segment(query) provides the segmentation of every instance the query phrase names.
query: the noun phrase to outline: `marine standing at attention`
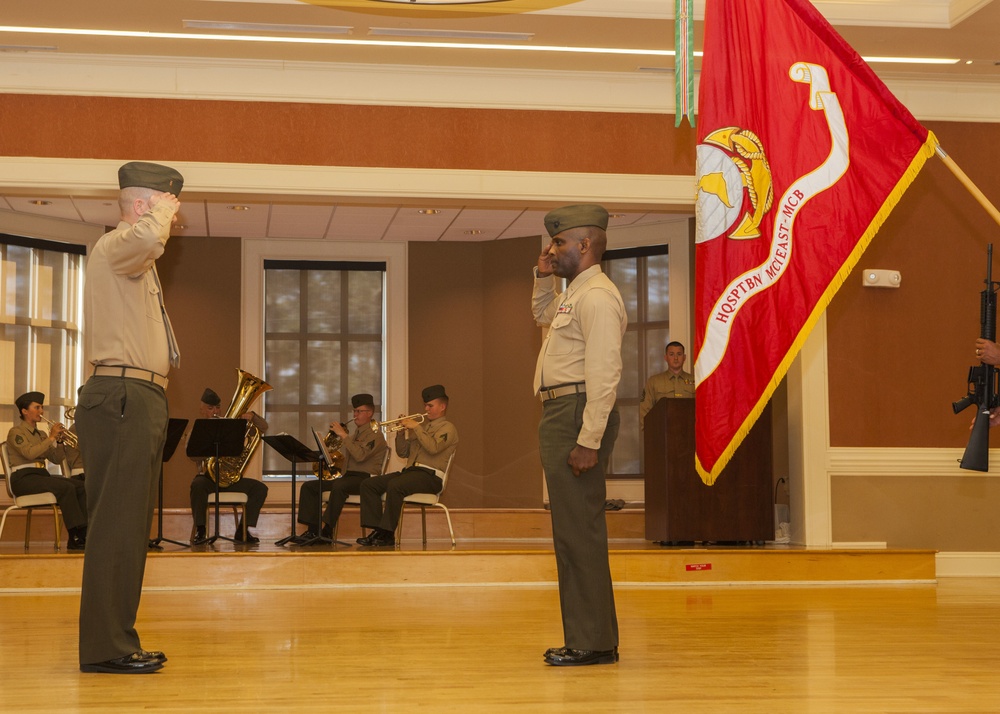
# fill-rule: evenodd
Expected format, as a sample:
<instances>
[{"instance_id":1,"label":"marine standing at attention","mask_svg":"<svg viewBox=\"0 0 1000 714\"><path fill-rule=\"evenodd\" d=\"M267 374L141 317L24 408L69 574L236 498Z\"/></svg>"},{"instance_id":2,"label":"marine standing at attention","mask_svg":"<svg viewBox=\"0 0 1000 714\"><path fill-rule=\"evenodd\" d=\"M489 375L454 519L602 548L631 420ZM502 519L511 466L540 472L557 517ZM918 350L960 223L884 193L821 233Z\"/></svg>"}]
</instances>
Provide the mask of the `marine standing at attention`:
<instances>
[{"instance_id":1,"label":"marine standing at attention","mask_svg":"<svg viewBox=\"0 0 1000 714\"><path fill-rule=\"evenodd\" d=\"M565 645L545 651L546 663L558 666L609 664L618 662L618 629L608 555L605 476L621 420L614 404L622 367L621 344L627 321L624 305L618 289L602 271L600 263L607 244L608 211L598 205L565 206L549 213L544 219L551 241L538 258L531 307L537 324L550 326L535 366L534 389L543 402L543 415L539 427L540 455L549 493ZM556 296L556 277L568 280L566 291Z\"/></svg>"},{"instance_id":2,"label":"marine standing at attention","mask_svg":"<svg viewBox=\"0 0 1000 714\"><path fill-rule=\"evenodd\" d=\"M98 240L88 260L84 292L85 352L95 370L80 390L76 412L76 425L85 466L89 521L81 590L79 654L80 671L127 674L156 672L167 659L162 652L143 650L135 627L168 421L166 390L168 369L179 366L179 351L165 308L155 262L164 252L180 206L181 175L170 167L144 162L131 162L119 168L121 222Z\"/></svg>"}]
</instances>

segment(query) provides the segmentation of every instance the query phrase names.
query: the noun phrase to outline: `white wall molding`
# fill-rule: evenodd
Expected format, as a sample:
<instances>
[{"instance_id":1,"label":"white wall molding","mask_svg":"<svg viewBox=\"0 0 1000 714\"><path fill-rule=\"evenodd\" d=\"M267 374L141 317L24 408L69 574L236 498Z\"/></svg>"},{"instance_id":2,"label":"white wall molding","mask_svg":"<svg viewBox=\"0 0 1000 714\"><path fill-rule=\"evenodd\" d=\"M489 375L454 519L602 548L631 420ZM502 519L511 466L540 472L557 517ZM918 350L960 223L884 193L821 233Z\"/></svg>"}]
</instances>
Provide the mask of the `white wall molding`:
<instances>
[{"instance_id":1,"label":"white wall molding","mask_svg":"<svg viewBox=\"0 0 1000 714\"><path fill-rule=\"evenodd\" d=\"M169 161L185 176L185 193L257 195L275 197L311 197L328 196L389 201L407 198L453 199L463 204L480 200L524 201L533 203L592 202L660 207L693 206L695 194L693 176L679 176L549 172L384 168L250 164L225 164ZM122 157L112 160L21 157L0 157L0 191L7 189L61 193L77 196L117 194L117 170L122 163L135 157ZM147 156L148 160L157 161L157 156Z\"/></svg>"},{"instance_id":2,"label":"white wall molding","mask_svg":"<svg viewBox=\"0 0 1000 714\"><path fill-rule=\"evenodd\" d=\"M944 577L1000 577L1000 553L992 552L941 552L936 555L936 574L939 578Z\"/></svg>"},{"instance_id":3,"label":"white wall molding","mask_svg":"<svg viewBox=\"0 0 1000 714\"><path fill-rule=\"evenodd\" d=\"M0 93L157 98L463 108L655 113L674 113L673 72L593 72L363 64L105 55L31 54L0 54ZM895 77L887 70L881 75L891 91L921 120L995 122L1000 115L1000 86L991 77L979 82L930 76L919 79Z\"/></svg>"},{"instance_id":4,"label":"white wall molding","mask_svg":"<svg viewBox=\"0 0 1000 714\"><path fill-rule=\"evenodd\" d=\"M994 466L989 473L984 473L960 469L958 463L964 452L963 448L840 448L828 448L827 457L827 470L832 476L845 475L889 477L951 477L988 478L1000 476L1000 450L991 450L991 462Z\"/></svg>"}]
</instances>

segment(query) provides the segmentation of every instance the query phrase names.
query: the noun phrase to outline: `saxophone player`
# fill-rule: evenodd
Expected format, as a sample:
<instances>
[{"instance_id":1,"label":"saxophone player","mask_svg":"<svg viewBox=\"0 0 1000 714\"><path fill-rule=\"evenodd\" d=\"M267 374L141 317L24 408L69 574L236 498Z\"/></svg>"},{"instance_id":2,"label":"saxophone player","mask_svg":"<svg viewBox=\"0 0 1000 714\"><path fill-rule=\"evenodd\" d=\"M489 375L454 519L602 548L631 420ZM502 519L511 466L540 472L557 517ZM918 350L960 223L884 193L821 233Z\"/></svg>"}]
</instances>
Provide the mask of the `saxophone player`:
<instances>
[{"instance_id":1,"label":"saxophone player","mask_svg":"<svg viewBox=\"0 0 1000 714\"><path fill-rule=\"evenodd\" d=\"M190 486L190 501L195 530L192 545L204 544L208 539L206 528L206 519L209 495L215 493L216 487L215 481L206 472L205 459L194 459L199 469ZM236 527L235 540L249 544L258 544L260 539L250 533L249 528L256 527L260 513L266 499L268 488L262 481L250 478L242 478L226 487L220 483L219 492L239 492L246 493L248 497L246 508L247 529L246 541L242 540L244 531L242 521ZM205 388L199 406L199 418L219 418L222 413L221 400L218 394L210 388ZM240 416L254 425L262 435L267 432L268 422L252 410Z\"/></svg>"},{"instance_id":2,"label":"saxophone player","mask_svg":"<svg viewBox=\"0 0 1000 714\"><path fill-rule=\"evenodd\" d=\"M296 543L305 543L314 539L321 532L319 523L322 492L330 491L330 498L322 517L322 535L330 538L348 495L359 495L362 482L371 476L379 474L388 446L381 430L372 430L371 423L375 411L373 395L365 393L354 395L351 400L353 409L353 424L346 430L340 423L331 422L330 429L341 441L341 449L345 454L344 476L329 480L306 481L301 487L299 496L298 521L307 527L307 531L292 540Z\"/></svg>"}]
</instances>

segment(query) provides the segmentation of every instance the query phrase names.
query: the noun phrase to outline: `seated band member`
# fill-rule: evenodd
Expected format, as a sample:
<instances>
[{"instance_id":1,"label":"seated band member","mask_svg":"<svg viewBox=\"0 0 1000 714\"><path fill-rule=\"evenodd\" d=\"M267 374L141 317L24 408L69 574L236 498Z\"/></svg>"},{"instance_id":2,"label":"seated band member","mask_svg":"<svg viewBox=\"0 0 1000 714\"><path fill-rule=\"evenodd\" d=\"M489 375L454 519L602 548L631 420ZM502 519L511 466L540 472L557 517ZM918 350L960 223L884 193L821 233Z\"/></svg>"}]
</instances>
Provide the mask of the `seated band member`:
<instances>
[{"instance_id":1,"label":"seated band member","mask_svg":"<svg viewBox=\"0 0 1000 714\"><path fill-rule=\"evenodd\" d=\"M243 540L243 523L242 518L236 529L235 540L252 544L258 544L260 539L250 533L249 527L256 527L260 513L266 499L268 488L262 481L250 478L241 478L230 486L219 485L219 493L236 492L245 493L248 497L245 511L247 530L246 541ZM216 492L216 482L207 474L205 460L191 457L199 466L199 472L192 481L190 489L190 503L195 526L195 534L191 544L198 545L207 541L206 526L206 518L209 495ZM199 407L199 418L216 418L222 416L221 399L211 388L206 388L202 395ZM268 422L251 410L240 417L255 425L262 435L268 430Z\"/></svg>"},{"instance_id":2,"label":"seated band member","mask_svg":"<svg viewBox=\"0 0 1000 714\"><path fill-rule=\"evenodd\" d=\"M46 459L60 465L65 455L60 439L66 430L61 424L53 424L51 435L36 427L42 420L44 396L41 392L28 392L15 399L21 421L10 429L7 438L11 472L9 476L11 491L17 496L49 492L55 495L68 532L67 550L83 550L86 542L87 508L85 484L80 480L51 475L45 467Z\"/></svg>"},{"instance_id":3,"label":"seated band member","mask_svg":"<svg viewBox=\"0 0 1000 714\"><path fill-rule=\"evenodd\" d=\"M397 456L407 459L407 465L402 471L369 478L363 481L361 488L361 527L374 529L368 536L357 539L358 544L369 546L395 546L395 532L405 496L420 493L438 494L444 484L438 473L443 473L450 457L458 445L458 431L446 417L449 399L442 385L433 385L422 390L426 420L421 423L413 419L406 419L401 422L405 429L397 432L395 446ZM382 493L386 494L385 509L382 503Z\"/></svg>"},{"instance_id":4,"label":"seated band member","mask_svg":"<svg viewBox=\"0 0 1000 714\"><path fill-rule=\"evenodd\" d=\"M352 396L354 424L346 429L338 422L330 422L330 428L342 441L340 449L344 456L343 475L335 479L308 481L302 485L299 496L298 521L308 527L307 531L292 541L302 543L315 538L320 531L319 523L322 492L330 492L329 502L322 516L323 523L322 534L326 537L332 537L333 530L348 496L359 494L362 482L372 476L380 474L383 461L388 446L381 430L372 430L371 423L374 413L374 397L370 394L363 393Z\"/></svg>"}]
</instances>

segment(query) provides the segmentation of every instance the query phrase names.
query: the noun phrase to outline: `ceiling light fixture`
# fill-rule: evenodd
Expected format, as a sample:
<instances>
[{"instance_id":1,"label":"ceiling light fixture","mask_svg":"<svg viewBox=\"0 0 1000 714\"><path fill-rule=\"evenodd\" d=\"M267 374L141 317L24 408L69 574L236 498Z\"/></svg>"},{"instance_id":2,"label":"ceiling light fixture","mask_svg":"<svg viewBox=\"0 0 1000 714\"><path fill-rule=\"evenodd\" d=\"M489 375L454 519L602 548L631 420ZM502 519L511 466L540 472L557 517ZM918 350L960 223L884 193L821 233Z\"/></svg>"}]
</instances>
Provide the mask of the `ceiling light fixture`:
<instances>
[{"instance_id":1,"label":"ceiling light fixture","mask_svg":"<svg viewBox=\"0 0 1000 714\"><path fill-rule=\"evenodd\" d=\"M415 28L403 28L369 27L368 36L401 37L424 37L462 39L493 40L522 41L528 41L534 38L534 33L510 32L494 32L459 30L446 30Z\"/></svg>"},{"instance_id":2,"label":"ceiling light fixture","mask_svg":"<svg viewBox=\"0 0 1000 714\"><path fill-rule=\"evenodd\" d=\"M228 205L227 208L234 211L249 211L251 207L244 205Z\"/></svg>"},{"instance_id":3,"label":"ceiling light fixture","mask_svg":"<svg viewBox=\"0 0 1000 714\"><path fill-rule=\"evenodd\" d=\"M371 2L382 2L411 5L465 5L482 4L502 2L508 2L511 0L368 0Z\"/></svg>"},{"instance_id":4,"label":"ceiling light fixture","mask_svg":"<svg viewBox=\"0 0 1000 714\"><path fill-rule=\"evenodd\" d=\"M249 31L262 32L282 32L312 34L343 35L352 34L353 26L298 25L288 24L215 21L189 20L182 20L184 28L219 30Z\"/></svg>"},{"instance_id":5,"label":"ceiling light fixture","mask_svg":"<svg viewBox=\"0 0 1000 714\"><path fill-rule=\"evenodd\" d=\"M29 204L37 206L47 206L52 204L52 201L39 199L29 200Z\"/></svg>"},{"instance_id":6,"label":"ceiling light fixture","mask_svg":"<svg viewBox=\"0 0 1000 714\"><path fill-rule=\"evenodd\" d=\"M0 45L0 52L25 52L42 51L51 52L58 51L58 47L53 45L42 46L24 45Z\"/></svg>"},{"instance_id":7,"label":"ceiling light fixture","mask_svg":"<svg viewBox=\"0 0 1000 714\"><path fill-rule=\"evenodd\" d=\"M437 209L418 209L417 213L424 215L430 215L439 214L441 211Z\"/></svg>"},{"instance_id":8,"label":"ceiling light fixture","mask_svg":"<svg viewBox=\"0 0 1000 714\"><path fill-rule=\"evenodd\" d=\"M946 65L959 63L961 60L957 58L934 58L912 57L888 57L875 56L871 57L862 57L867 63L891 63L914 64Z\"/></svg>"},{"instance_id":9,"label":"ceiling light fixture","mask_svg":"<svg viewBox=\"0 0 1000 714\"><path fill-rule=\"evenodd\" d=\"M494 50L571 53L582 54L675 56L674 50L664 50L632 48L536 45L497 44L466 42L412 42L400 40L380 40L309 37L292 37L269 35L247 35L123 30L16 26L0 26L0 33L44 34L97 37L212 41L356 46L447 49ZM695 56L701 56L702 52L694 52Z\"/></svg>"},{"instance_id":10,"label":"ceiling light fixture","mask_svg":"<svg viewBox=\"0 0 1000 714\"><path fill-rule=\"evenodd\" d=\"M479 235L483 233L483 231L478 229L469 229L471 230L466 230L465 229L464 234L469 235Z\"/></svg>"},{"instance_id":11,"label":"ceiling light fixture","mask_svg":"<svg viewBox=\"0 0 1000 714\"><path fill-rule=\"evenodd\" d=\"M495 50L568 53L573 54L634 55L672 57L676 54L674 50L664 50L632 48L537 45L495 44L466 42L410 42L399 40L368 40L341 38L293 37L266 35L230 35L172 32L17 26L0 26L0 33L41 34L100 37L242 42L331 45L447 49ZM868 63L893 63L941 65L960 63L959 58L886 57L862 57ZM696 51L693 56L701 57L704 53Z\"/></svg>"}]
</instances>

